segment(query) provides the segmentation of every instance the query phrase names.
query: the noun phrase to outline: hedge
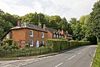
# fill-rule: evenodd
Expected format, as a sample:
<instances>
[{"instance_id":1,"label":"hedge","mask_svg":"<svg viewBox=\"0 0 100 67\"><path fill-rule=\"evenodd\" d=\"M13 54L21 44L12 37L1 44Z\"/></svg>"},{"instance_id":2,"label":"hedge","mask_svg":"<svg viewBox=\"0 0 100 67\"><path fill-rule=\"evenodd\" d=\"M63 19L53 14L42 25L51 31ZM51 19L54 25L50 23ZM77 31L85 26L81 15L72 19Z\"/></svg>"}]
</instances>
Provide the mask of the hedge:
<instances>
[{"instance_id":1,"label":"hedge","mask_svg":"<svg viewBox=\"0 0 100 67\"><path fill-rule=\"evenodd\" d=\"M28 48L18 49L14 49L10 47L12 49L9 49L9 47L6 49L0 48L0 57L16 57L27 56L31 56L45 54L53 52L57 52L71 48L72 48L85 45L89 45L91 43L87 41L70 41L59 39L50 39L52 40L48 40L46 46L43 46L38 48L34 47Z\"/></svg>"},{"instance_id":2,"label":"hedge","mask_svg":"<svg viewBox=\"0 0 100 67\"><path fill-rule=\"evenodd\" d=\"M64 50L69 49L67 48L72 48L80 46L89 45L91 43L88 41L70 41L57 39L51 39L47 41L47 46L50 47L53 52Z\"/></svg>"},{"instance_id":3,"label":"hedge","mask_svg":"<svg viewBox=\"0 0 100 67\"><path fill-rule=\"evenodd\" d=\"M43 47L37 48L33 47L35 48L30 48L20 49L14 50L16 49L10 50L2 50L4 49L0 50L0 57L16 57L29 56L39 55L49 53L50 51L47 47Z\"/></svg>"}]
</instances>

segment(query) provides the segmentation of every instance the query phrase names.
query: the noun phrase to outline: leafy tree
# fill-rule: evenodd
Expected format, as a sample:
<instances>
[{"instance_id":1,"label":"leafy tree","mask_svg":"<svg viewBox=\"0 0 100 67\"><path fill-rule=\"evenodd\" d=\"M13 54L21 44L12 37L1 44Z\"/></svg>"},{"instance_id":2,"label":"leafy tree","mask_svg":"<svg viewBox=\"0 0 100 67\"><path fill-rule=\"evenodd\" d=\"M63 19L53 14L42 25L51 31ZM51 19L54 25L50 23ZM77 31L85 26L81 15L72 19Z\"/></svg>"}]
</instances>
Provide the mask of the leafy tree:
<instances>
[{"instance_id":1,"label":"leafy tree","mask_svg":"<svg viewBox=\"0 0 100 67\"><path fill-rule=\"evenodd\" d=\"M28 13L30 14L26 14L26 15L21 17L23 23L24 22L33 22L33 24L38 24L34 22L36 21L37 22L34 14L32 13Z\"/></svg>"},{"instance_id":2,"label":"leafy tree","mask_svg":"<svg viewBox=\"0 0 100 67\"><path fill-rule=\"evenodd\" d=\"M90 20L91 21L88 26L89 26L89 28L93 34L95 36L96 36L97 39L100 43L100 0L98 1L94 4L93 11L89 14L91 15Z\"/></svg>"},{"instance_id":3,"label":"leafy tree","mask_svg":"<svg viewBox=\"0 0 100 67\"><path fill-rule=\"evenodd\" d=\"M16 23L19 16L15 15L11 15L8 13L6 13L1 10L0 11L0 39L5 33L6 32L12 27L17 25L16 24Z\"/></svg>"},{"instance_id":4,"label":"leafy tree","mask_svg":"<svg viewBox=\"0 0 100 67\"><path fill-rule=\"evenodd\" d=\"M72 33L74 39L77 40L81 40L82 38L81 29L82 31L80 23L76 18L71 18L70 22L72 31L73 31L73 35Z\"/></svg>"}]
</instances>

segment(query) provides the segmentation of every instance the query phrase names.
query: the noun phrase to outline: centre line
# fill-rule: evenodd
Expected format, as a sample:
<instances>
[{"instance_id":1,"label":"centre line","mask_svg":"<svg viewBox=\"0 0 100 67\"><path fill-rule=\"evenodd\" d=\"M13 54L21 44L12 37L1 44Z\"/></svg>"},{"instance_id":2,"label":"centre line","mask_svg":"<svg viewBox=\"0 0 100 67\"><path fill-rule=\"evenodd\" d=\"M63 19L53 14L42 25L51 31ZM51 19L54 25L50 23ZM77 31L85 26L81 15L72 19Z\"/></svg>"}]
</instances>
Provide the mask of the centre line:
<instances>
[{"instance_id":1,"label":"centre line","mask_svg":"<svg viewBox=\"0 0 100 67\"><path fill-rule=\"evenodd\" d=\"M64 63L59 63L59 64L54 67L58 67Z\"/></svg>"},{"instance_id":2,"label":"centre line","mask_svg":"<svg viewBox=\"0 0 100 67\"><path fill-rule=\"evenodd\" d=\"M77 53L80 54L81 54L81 52Z\"/></svg>"},{"instance_id":3,"label":"centre line","mask_svg":"<svg viewBox=\"0 0 100 67\"><path fill-rule=\"evenodd\" d=\"M76 55L71 56L73 57L68 58L68 60L70 60L76 56Z\"/></svg>"}]
</instances>

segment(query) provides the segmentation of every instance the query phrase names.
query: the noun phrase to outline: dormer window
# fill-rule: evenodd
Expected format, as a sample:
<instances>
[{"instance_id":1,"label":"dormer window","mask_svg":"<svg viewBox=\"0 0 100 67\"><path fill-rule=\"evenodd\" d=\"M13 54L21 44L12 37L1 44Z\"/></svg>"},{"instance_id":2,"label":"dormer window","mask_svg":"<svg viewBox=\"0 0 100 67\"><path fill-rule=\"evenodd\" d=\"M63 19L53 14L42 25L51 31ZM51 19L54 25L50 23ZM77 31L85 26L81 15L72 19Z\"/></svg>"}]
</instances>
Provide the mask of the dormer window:
<instances>
[{"instance_id":1,"label":"dormer window","mask_svg":"<svg viewBox=\"0 0 100 67\"><path fill-rule=\"evenodd\" d=\"M29 36L31 37L35 36L33 34L33 30L30 30L29 32Z\"/></svg>"}]
</instances>

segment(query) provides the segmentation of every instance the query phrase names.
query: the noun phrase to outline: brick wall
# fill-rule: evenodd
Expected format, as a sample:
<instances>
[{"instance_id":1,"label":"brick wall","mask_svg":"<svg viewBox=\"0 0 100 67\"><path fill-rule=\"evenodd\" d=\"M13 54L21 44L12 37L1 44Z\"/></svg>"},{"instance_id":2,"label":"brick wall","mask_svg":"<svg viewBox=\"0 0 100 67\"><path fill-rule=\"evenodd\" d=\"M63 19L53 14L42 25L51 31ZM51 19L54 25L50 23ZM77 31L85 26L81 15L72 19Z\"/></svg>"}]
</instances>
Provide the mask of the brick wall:
<instances>
[{"instance_id":1,"label":"brick wall","mask_svg":"<svg viewBox=\"0 0 100 67\"><path fill-rule=\"evenodd\" d=\"M33 33L33 37L30 37L29 33L31 29L15 29L17 30L12 30L12 39L18 43L20 48L21 46L22 48L26 46L25 45L27 42L28 44L30 39L33 40L34 44L35 47L36 45L37 39L39 42L44 41L45 45L46 43L47 38L47 34L48 33L44 32L44 38L42 38L42 32L41 31L33 30L32 29Z\"/></svg>"},{"instance_id":2,"label":"brick wall","mask_svg":"<svg viewBox=\"0 0 100 67\"><path fill-rule=\"evenodd\" d=\"M53 35L49 30L47 34L48 39L52 39L53 37Z\"/></svg>"}]
</instances>

